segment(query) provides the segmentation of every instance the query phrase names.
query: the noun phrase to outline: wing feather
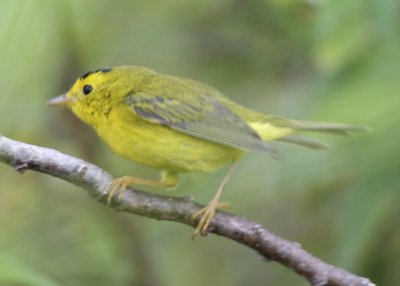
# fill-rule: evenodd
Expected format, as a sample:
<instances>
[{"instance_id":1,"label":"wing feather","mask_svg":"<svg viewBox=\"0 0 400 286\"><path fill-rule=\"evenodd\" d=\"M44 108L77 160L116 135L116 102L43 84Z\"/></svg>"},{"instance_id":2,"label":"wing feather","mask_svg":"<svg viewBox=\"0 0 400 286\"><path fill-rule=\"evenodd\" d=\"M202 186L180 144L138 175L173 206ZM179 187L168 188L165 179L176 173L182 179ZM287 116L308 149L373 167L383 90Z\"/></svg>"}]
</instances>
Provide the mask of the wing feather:
<instances>
[{"instance_id":1,"label":"wing feather","mask_svg":"<svg viewBox=\"0 0 400 286\"><path fill-rule=\"evenodd\" d=\"M198 97L194 103L190 102L185 98L179 99L145 95L138 93L131 93L126 96L125 101L138 116L147 121L157 124L165 125L179 132L216 143L246 151L255 151L264 153L277 154L270 145L263 141L254 129L253 129L242 119L216 100L208 97Z\"/></svg>"}]
</instances>

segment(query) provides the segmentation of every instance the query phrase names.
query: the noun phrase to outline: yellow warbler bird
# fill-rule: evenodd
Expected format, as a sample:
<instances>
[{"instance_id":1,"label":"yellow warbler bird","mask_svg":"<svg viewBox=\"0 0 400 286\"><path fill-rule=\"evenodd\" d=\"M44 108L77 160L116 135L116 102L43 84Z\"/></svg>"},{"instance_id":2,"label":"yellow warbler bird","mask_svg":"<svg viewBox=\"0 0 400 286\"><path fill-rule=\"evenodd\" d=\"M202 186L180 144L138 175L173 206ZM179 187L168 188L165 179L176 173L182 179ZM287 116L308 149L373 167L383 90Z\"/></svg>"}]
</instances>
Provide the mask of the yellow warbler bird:
<instances>
[{"instance_id":1,"label":"yellow warbler bird","mask_svg":"<svg viewBox=\"0 0 400 286\"><path fill-rule=\"evenodd\" d=\"M252 151L276 156L277 152L266 142L276 140L298 144L314 148L324 148L327 144L305 137L299 137L293 134L303 131L318 131L345 134L353 131L366 129L365 127L340 124L297 121L273 115L267 115L244 107L230 100L217 90L205 84L188 79L162 74L143 67L131 66L120 66L90 71L80 77L67 93L50 100L49 105L64 106L69 107L75 115L95 129L100 137L118 154L137 162L162 170L162 176L160 180L145 179L128 176L116 179L111 186L108 199L109 205L115 193L119 192L119 200L127 185L146 185L162 187L171 187L177 184L179 173L197 171L210 172L230 162L230 167L213 199L205 207L195 214L194 218L200 217L195 233L205 234L217 207L222 192L238 161L245 152Z\"/></svg>"}]
</instances>

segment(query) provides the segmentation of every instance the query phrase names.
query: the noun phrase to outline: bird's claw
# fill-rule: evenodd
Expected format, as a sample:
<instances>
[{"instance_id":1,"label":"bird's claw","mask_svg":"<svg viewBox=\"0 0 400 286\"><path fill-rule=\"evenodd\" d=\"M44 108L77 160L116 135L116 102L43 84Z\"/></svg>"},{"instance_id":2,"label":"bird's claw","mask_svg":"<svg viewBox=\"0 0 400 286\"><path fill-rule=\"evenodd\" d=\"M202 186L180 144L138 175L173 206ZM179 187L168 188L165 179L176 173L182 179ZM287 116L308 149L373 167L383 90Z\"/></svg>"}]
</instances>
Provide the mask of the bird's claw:
<instances>
[{"instance_id":1,"label":"bird's claw","mask_svg":"<svg viewBox=\"0 0 400 286\"><path fill-rule=\"evenodd\" d=\"M122 200L123 193L124 193L128 184L127 183L127 178L125 177L120 177L122 178L118 178L113 181L110 187L110 190L107 197L107 205L111 205L112 198L113 198L116 193L118 193L117 199L120 201Z\"/></svg>"},{"instance_id":2,"label":"bird's claw","mask_svg":"<svg viewBox=\"0 0 400 286\"><path fill-rule=\"evenodd\" d=\"M192 218L193 220L199 218L197 217L201 217L194 232L192 236L192 240L193 239L198 235L206 236L208 233L208 229L211 222L218 208L224 208L230 204L226 202L223 202L219 203L219 202L215 200L213 200L208 203L208 204L193 215Z\"/></svg>"}]
</instances>

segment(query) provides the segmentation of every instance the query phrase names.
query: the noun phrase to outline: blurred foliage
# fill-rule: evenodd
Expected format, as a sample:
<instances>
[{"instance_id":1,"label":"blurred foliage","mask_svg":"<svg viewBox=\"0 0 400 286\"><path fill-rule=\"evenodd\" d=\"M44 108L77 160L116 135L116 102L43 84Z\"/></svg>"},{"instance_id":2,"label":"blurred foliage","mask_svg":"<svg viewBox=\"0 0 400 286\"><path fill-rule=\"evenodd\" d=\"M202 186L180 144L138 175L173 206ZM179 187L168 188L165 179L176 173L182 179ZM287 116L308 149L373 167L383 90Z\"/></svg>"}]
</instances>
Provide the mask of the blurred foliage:
<instances>
[{"instance_id":1,"label":"blurred foliage","mask_svg":"<svg viewBox=\"0 0 400 286\"><path fill-rule=\"evenodd\" d=\"M399 280L400 246L399 210L400 130L400 83L397 72L400 68L400 2L392 0L370 1L300 0L148 1L21 0L17 1L0 1L0 132L12 138L57 149L98 164L116 176L131 174L148 177L157 176L157 172L117 157L85 126L66 111L49 109L44 105L47 99L66 90L76 77L90 69L123 64L143 65L168 73L194 78L213 85L244 105L293 118L367 124L375 131L352 138L318 136L336 147L323 153L277 144L285 159L277 162L250 154L245 157L223 197L232 203L230 210L260 223L284 237L301 243L307 250L329 262L370 278L379 285L396 285ZM42 174L28 172L22 176L6 165L0 165L0 285L307 285L302 279L276 263L265 263L252 251L215 236L191 241L191 229L174 223L160 222L115 212L91 199L79 188ZM202 203L209 200L223 175L223 171L213 174L189 174L184 176L176 195L193 195Z\"/></svg>"}]
</instances>

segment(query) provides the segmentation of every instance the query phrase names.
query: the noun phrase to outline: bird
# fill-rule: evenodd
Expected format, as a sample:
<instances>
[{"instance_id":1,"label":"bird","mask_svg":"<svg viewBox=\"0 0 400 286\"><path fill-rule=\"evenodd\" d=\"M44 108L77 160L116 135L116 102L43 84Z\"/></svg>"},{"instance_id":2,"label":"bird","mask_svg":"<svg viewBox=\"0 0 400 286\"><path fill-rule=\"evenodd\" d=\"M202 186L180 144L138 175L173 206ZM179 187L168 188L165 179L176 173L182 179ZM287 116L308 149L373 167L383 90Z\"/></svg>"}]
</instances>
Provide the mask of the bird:
<instances>
[{"instance_id":1,"label":"bird","mask_svg":"<svg viewBox=\"0 0 400 286\"><path fill-rule=\"evenodd\" d=\"M328 148L328 144L312 138L298 135L305 131L325 132L335 134L349 134L356 131L369 130L367 126L333 123L292 120L281 116L266 114L245 107L235 102L216 89L206 84L191 79L160 73L146 67L134 66L117 66L92 70L79 77L67 92L48 101L48 105L68 107L81 120L94 128L101 139L105 141L115 153L135 162L161 170L161 178L157 180L125 176L114 180L110 187L107 202L109 206L117 193L120 201L127 186L139 185L169 188L177 185L179 173L198 172L211 172L229 164L228 170L214 196L207 205L193 215L193 220L198 220L194 235L206 235L212 219L216 212L223 191L239 161L246 152L253 152L268 155L274 159L281 156L270 144L271 140L295 144L316 149Z\"/></svg>"}]
</instances>

